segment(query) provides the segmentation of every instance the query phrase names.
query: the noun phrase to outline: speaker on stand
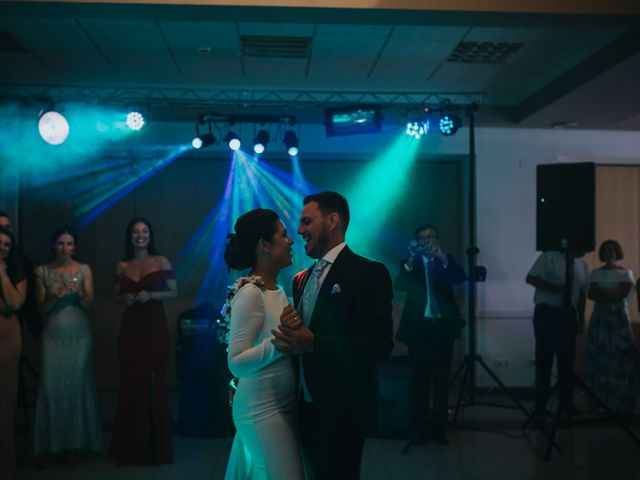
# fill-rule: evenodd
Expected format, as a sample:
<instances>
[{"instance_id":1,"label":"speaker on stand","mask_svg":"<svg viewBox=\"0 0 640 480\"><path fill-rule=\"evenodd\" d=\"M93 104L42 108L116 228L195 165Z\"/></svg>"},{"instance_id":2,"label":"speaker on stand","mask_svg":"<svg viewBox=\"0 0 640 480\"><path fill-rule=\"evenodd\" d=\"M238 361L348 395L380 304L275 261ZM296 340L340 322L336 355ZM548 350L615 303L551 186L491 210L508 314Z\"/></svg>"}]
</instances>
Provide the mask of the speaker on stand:
<instances>
[{"instance_id":1,"label":"speaker on stand","mask_svg":"<svg viewBox=\"0 0 640 480\"><path fill-rule=\"evenodd\" d=\"M537 233L536 244L538 250L563 252L566 258L563 309L570 320L575 317L575 309L571 304L574 257L580 256L595 249L595 163L572 163L565 164L539 165L537 169ZM636 444L640 446L640 439L625 423L622 418L614 414L610 409L585 383L574 371L573 383L584 391L587 396L604 411L607 416L615 421L618 425ZM549 461L557 430L560 425L560 408L553 417L544 459ZM561 382L552 388L552 392L563 388ZM524 427L532 420L530 416Z\"/></svg>"},{"instance_id":2,"label":"speaker on stand","mask_svg":"<svg viewBox=\"0 0 640 480\"><path fill-rule=\"evenodd\" d=\"M536 245L538 251L570 251L574 253L583 253L593 251L595 247L595 163L572 163L570 164L560 164L538 165L537 170L537 213L536 217L537 229Z\"/></svg>"}]
</instances>

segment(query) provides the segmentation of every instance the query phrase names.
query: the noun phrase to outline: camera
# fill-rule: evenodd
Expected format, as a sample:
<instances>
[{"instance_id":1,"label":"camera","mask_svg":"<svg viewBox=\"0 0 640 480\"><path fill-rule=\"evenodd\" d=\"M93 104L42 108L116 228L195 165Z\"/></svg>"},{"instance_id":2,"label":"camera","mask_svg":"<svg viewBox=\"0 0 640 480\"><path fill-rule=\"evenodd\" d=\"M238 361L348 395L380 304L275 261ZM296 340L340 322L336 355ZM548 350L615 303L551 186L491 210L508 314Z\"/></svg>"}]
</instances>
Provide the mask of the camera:
<instances>
[{"instance_id":1,"label":"camera","mask_svg":"<svg viewBox=\"0 0 640 480\"><path fill-rule=\"evenodd\" d=\"M416 241L415 240L410 242L410 246L408 248L410 257L411 256L417 256L423 254L428 251L428 246L426 245L422 245Z\"/></svg>"}]
</instances>

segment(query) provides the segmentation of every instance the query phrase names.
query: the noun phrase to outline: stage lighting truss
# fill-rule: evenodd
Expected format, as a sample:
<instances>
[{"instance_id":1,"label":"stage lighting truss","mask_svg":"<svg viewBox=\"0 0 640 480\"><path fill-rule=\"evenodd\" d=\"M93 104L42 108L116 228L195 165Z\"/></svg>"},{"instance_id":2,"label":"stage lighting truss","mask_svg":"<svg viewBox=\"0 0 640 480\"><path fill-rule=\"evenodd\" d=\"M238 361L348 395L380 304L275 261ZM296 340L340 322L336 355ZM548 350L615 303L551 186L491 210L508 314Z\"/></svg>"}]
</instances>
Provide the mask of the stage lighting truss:
<instances>
[{"instance_id":1,"label":"stage lighting truss","mask_svg":"<svg viewBox=\"0 0 640 480\"><path fill-rule=\"evenodd\" d=\"M257 155L264 153L268 145L273 138L282 138L289 155L294 156L298 154L298 136L295 131L289 129L296 125L296 117L288 115L233 115L213 113L200 113L196 121L196 136L192 143L195 148L202 148L215 143L215 137L212 133L212 128L216 129L223 140L231 150L235 151L241 148L242 124L250 123L254 124L253 152ZM208 134L201 135L200 128L208 124ZM287 129L282 137L282 130ZM207 138L210 142L207 145Z\"/></svg>"}]
</instances>

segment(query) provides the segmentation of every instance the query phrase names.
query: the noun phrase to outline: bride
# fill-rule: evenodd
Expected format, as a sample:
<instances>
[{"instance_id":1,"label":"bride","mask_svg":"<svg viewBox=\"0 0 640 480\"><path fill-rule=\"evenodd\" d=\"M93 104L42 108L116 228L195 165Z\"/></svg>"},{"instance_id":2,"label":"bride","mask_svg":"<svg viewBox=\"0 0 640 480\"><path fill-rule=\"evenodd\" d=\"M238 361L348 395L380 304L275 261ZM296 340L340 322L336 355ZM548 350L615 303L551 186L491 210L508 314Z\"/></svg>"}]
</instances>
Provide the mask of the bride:
<instances>
[{"instance_id":1,"label":"bride","mask_svg":"<svg viewBox=\"0 0 640 480\"><path fill-rule=\"evenodd\" d=\"M265 209L255 209L238 218L225 250L225 261L229 267L238 270L250 269L249 276L240 278L228 292L226 310L230 324L228 362L232 374L240 379L233 402L232 413L236 431L225 476L226 480L245 479L258 480L275 479L300 480L304 478L297 434L296 381L292 357L279 352L271 342L271 330L277 328L281 320L292 328L300 325L300 318L290 305L285 293L276 281L279 270L292 264L291 246L293 242L275 212Z\"/></svg>"}]
</instances>

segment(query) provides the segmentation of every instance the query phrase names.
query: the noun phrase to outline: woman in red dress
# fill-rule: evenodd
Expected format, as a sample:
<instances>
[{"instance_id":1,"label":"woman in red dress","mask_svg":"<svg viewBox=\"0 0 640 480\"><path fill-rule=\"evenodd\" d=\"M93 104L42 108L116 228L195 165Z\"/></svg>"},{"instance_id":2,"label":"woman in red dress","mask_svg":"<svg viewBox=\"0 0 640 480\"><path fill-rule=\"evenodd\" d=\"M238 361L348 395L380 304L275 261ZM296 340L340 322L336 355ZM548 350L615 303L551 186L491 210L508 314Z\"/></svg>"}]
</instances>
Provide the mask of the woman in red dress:
<instances>
[{"instance_id":1,"label":"woman in red dress","mask_svg":"<svg viewBox=\"0 0 640 480\"><path fill-rule=\"evenodd\" d=\"M130 221L126 229L125 244L126 258L117 264L115 283L115 301L125 306L119 333L118 342L120 366L120 391L116 416L109 453L109 457L119 465L173 463L173 456L168 395L166 387L166 376L170 341L166 316L162 302L179 296L174 273L168 260L156 252L151 224L146 219L138 217Z\"/></svg>"}]
</instances>

